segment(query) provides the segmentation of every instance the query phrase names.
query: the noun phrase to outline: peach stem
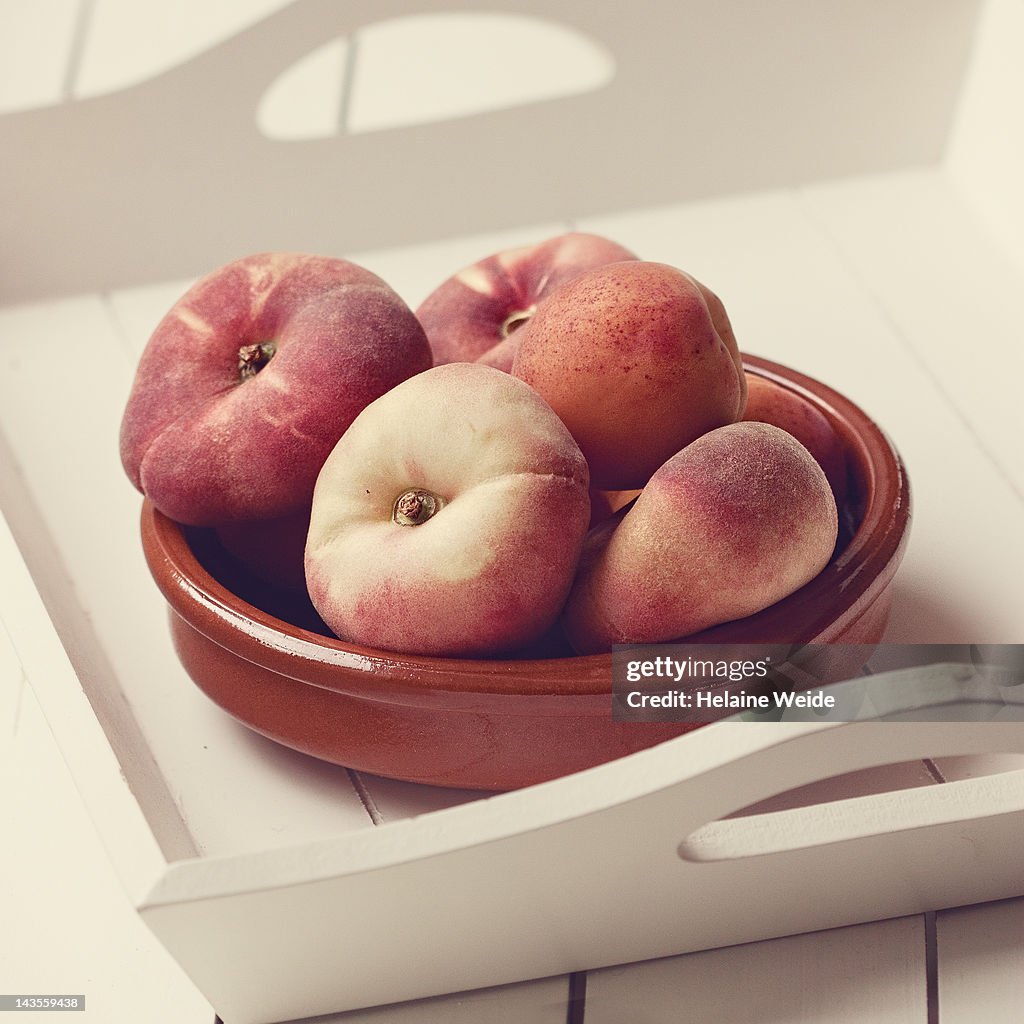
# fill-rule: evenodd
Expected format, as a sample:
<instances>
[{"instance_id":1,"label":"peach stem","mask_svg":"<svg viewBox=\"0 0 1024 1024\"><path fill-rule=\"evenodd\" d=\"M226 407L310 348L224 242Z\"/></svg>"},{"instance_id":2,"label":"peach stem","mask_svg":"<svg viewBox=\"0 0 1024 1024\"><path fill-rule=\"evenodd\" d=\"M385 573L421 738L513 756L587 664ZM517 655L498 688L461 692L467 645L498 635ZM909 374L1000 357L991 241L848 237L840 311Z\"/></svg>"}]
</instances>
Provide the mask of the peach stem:
<instances>
[{"instance_id":1,"label":"peach stem","mask_svg":"<svg viewBox=\"0 0 1024 1024\"><path fill-rule=\"evenodd\" d=\"M239 348L238 355L238 369L240 380L244 381L257 375L267 364L276 352L276 345L272 340L261 343L246 345Z\"/></svg>"},{"instance_id":2,"label":"peach stem","mask_svg":"<svg viewBox=\"0 0 1024 1024\"><path fill-rule=\"evenodd\" d=\"M430 491L420 488L411 488L398 496L393 507L392 519L396 524L406 526L415 526L426 522L439 512L445 505L444 499Z\"/></svg>"},{"instance_id":3,"label":"peach stem","mask_svg":"<svg viewBox=\"0 0 1024 1024\"><path fill-rule=\"evenodd\" d=\"M526 309L513 312L502 323L500 329L500 335L502 339L505 339L532 317L536 311L536 306L532 305Z\"/></svg>"}]
</instances>

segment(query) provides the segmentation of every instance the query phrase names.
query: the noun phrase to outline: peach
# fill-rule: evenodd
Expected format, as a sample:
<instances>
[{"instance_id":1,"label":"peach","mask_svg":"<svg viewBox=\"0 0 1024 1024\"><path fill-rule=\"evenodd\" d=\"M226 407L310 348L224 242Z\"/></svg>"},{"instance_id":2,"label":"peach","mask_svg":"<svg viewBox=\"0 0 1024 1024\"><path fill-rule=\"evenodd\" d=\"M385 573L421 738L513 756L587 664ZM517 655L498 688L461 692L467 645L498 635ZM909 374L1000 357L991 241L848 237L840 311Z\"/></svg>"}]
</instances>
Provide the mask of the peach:
<instances>
[{"instance_id":1,"label":"peach","mask_svg":"<svg viewBox=\"0 0 1024 1024\"><path fill-rule=\"evenodd\" d=\"M839 436L825 415L799 395L766 377L747 373L747 405L743 416L743 420L770 423L789 432L806 447L822 467L839 504L844 500L847 492L847 471L845 450Z\"/></svg>"},{"instance_id":2,"label":"peach","mask_svg":"<svg viewBox=\"0 0 1024 1024\"><path fill-rule=\"evenodd\" d=\"M536 389L564 421L589 462L593 484L602 490L640 489L662 463L701 434L739 419L745 403L746 387L739 351L724 307L716 295L684 272L662 263L633 261L613 263L585 272L562 286L540 305L532 318L521 328L512 373Z\"/></svg>"},{"instance_id":3,"label":"peach","mask_svg":"<svg viewBox=\"0 0 1024 1024\"><path fill-rule=\"evenodd\" d=\"M636 501L617 524L599 524L596 542L590 541L564 612L564 625L571 644L580 654L606 651L614 644L666 642L760 611L805 585L828 564L837 538L837 507L822 469L805 448L788 433L769 424L742 422L718 428L703 435L660 466Z\"/></svg>"},{"instance_id":4,"label":"peach","mask_svg":"<svg viewBox=\"0 0 1024 1024\"><path fill-rule=\"evenodd\" d=\"M556 621L572 581L590 514L587 464L565 426L530 387L496 368L474 363L454 363L433 368L402 383L362 411L328 457L316 483L305 559L308 594L325 622L341 639L389 651L438 655L483 655L516 650L540 640Z\"/></svg>"},{"instance_id":5,"label":"peach","mask_svg":"<svg viewBox=\"0 0 1024 1024\"><path fill-rule=\"evenodd\" d=\"M539 303L564 283L587 269L615 261L634 259L633 253L614 242L593 234L570 232L531 246L496 253L465 268L441 284L417 309L417 315L425 329L437 364L459 361L480 361L510 371L517 341L517 331L534 313Z\"/></svg>"},{"instance_id":6,"label":"peach","mask_svg":"<svg viewBox=\"0 0 1024 1024\"><path fill-rule=\"evenodd\" d=\"M195 283L161 320L142 355L122 421L120 443L123 466L135 486L169 517L187 524L206 525L287 517L309 504L318 471L337 440L363 407L398 383L432 365L427 338L411 310L381 278L349 261L295 253L264 253L234 261Z\"/></svg>"}]
</instances>

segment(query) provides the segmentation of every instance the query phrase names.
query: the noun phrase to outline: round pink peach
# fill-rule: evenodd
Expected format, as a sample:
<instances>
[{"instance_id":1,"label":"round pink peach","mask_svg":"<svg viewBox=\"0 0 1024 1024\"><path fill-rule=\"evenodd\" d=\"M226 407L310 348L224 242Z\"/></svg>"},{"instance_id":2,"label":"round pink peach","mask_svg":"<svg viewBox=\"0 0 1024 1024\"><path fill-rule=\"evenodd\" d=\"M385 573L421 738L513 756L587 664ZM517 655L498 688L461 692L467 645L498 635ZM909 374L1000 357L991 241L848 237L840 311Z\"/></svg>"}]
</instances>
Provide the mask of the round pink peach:
<instances>
[{"instance_id":1,"label":"round pink peach","mask_svg":"<svg viewBox=\"0 0 1024 1024\"><path fill-rule=\"evenodd\" d=\"M807 450L787 432L768 424L739 422L704 434L660 467L621 522L611 528L602 523L595 529L597 543L589 542L565 610L564 623L570 642L579 653L606 651L614 644L667 642L752 614L789 595L817 575L830 560L837 536L837 508L823 471Z\"/></svg>"},{"instance_id":2,"label":"round pink peach","mask_svg":"<svg viewBox=\"0 0 1024 1024\"><path fill-rule=\"evenodd\" d=\"M684 272L662 263L633 261L613 263L585 272L561 287L539 306L534 316L521 328L512 373L536 389L564 421L587 458L596 488L618 490L641 488L662 463L701 434L739 419L745 403L746 387L740 356L724 306L713 293Z\"/></svg>"}]
</instances>

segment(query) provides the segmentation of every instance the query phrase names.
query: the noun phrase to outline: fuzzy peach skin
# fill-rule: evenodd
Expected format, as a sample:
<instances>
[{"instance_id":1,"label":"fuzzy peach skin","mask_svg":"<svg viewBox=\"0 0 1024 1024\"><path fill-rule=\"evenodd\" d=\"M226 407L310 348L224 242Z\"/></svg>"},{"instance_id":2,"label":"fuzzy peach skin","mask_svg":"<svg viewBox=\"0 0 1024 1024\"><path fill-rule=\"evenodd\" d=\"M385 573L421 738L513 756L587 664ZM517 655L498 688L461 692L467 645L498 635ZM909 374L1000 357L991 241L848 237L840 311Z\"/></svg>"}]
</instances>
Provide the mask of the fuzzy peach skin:
<instances>
[{"instance_id":1,"label":"fuzzy peach skin","mask_svg":"<svg viewBox=\"0 0 1024 1024\"><path fill-rule=\"evenodd\" d=\"M773 424L789 432L806 447L822 467L838 503L844 501L847 491L847 470L845 449L836 431L824 414L795 393L767 378L747 373L747 403L743 419Z\"/></svg>"},{"instance_id":2,"label":"fuzzy peach skin","mask_svg":"<svg viewBox=\"0 0 1024 1024\"><path fill-rule=\"evenodd\" d=\"M319 469L340 436L362 408L402 380L431 366L430 348L421 326L404 302L380 277L346 260L294 253L264 253L237 260L209 274L189 289L160 322L143 352L122 420L120 446L123 465L132 483L169 517L185 524L204 525L288 516L309 503Z\"/></svg>"},{"instance_id":3,"label":"fuzzy peach skin","mask_svg":"<svg viewBox=\"0 0 1024 1024\"><path fill-rule=\"evenodd\" d=\"M590 514L587 464L565 426L528 386L496 368L474 363L455 363L433 368L404 382L366 408L339 441L323 467L316 485L305 559L308 593L326 624L342 639L378 649L433 655L484 655L514 650L539 639L557 619L571 584ZM395 503L411 490L440 505L433 515L417 501L415 511L425 511L423 522L402 522Z\"/></svg>"},{"instance_id":4,"label":"fuzzy peach skin","mask_svg":"<svg viewBox=\"0 0 1024 1024\"><path fill-rule=\"evenodd\" d=\"M739 419L746 401L746 384L738 348L724 306L712 292L684 272L662 263L631 261L610 264L585 272L561 287L539 306L534 316L521 328L512 373L535 388L565 422L588 460L594 486L608 491L641 488L662 463L701 434Z\"/></svg>"},{"instance_id":5,"label":"fuzzy peach skin","mask_svg":"<svg viewBox=\"0 0 1024 1024\"><path fill-rule=\"evenodd\" d=\"M565 610L564 625L571 644L578 653L598 653L620 643L659 643L681 638L706 628L755 613L797 590L820 572L831 558L837 535L837 509L824 472L806 449L790 434L772 425L742 422L721 427L701 436L659 468L630 510L613 529L602 523L595 543L589 542Z\"/></svg>"},{"instance_id":6,"label":"fuzzy peach skin","mask_svg":"<svg viewBox=\"0 0 1024 1024\"><path fill-rule=\"evenodd\" d=\"M426 330L437 365L457 361L481 361L507 371L511 368L517 340L517 330L535 311L539 303L567 281L588 269L611 262L637 258L628 249L602 236L572 231L534 245L496 253L465 268L438 286L417 309L417 315Z\"/></svg>"}]
</instances>

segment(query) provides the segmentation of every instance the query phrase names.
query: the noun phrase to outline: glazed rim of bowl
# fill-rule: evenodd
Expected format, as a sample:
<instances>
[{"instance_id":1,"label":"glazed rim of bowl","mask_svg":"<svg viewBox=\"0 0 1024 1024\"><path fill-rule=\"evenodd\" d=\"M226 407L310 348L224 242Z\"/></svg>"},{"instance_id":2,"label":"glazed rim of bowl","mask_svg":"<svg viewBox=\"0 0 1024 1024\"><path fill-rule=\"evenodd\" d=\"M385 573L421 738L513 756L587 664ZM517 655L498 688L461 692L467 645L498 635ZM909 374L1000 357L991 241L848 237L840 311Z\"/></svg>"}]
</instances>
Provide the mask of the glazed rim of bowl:
<instances>
[{"instance_id":1,"label":"glazed rim of bowl","mask_svg":"<svg viewBox=\"0 0 1024 1024\"><path fill-rule=\"evenodd\" d=\"M459 658L397 654L358 646L290 624L239 598L203 567L191 547L184 527L158 512L147 499L142 512L143 547L151 573L172 610L203 635L240 658L287 677L330 690L386 702L443 705L472 710L474 694L531 697L593 696L608 700L611 688L611 653L530 660ZM841 638L843 626L856 621L889 581L905 545L909 515L909 485L901 459L888 438L862 410L838 392L805 375L759 357L744 354L744 368L795 393L822 412L841 435L860 499L852 536L820 574L796 592L760 612L686 637L686 643L829 643Z\"/></svg>"}]
</instances>

